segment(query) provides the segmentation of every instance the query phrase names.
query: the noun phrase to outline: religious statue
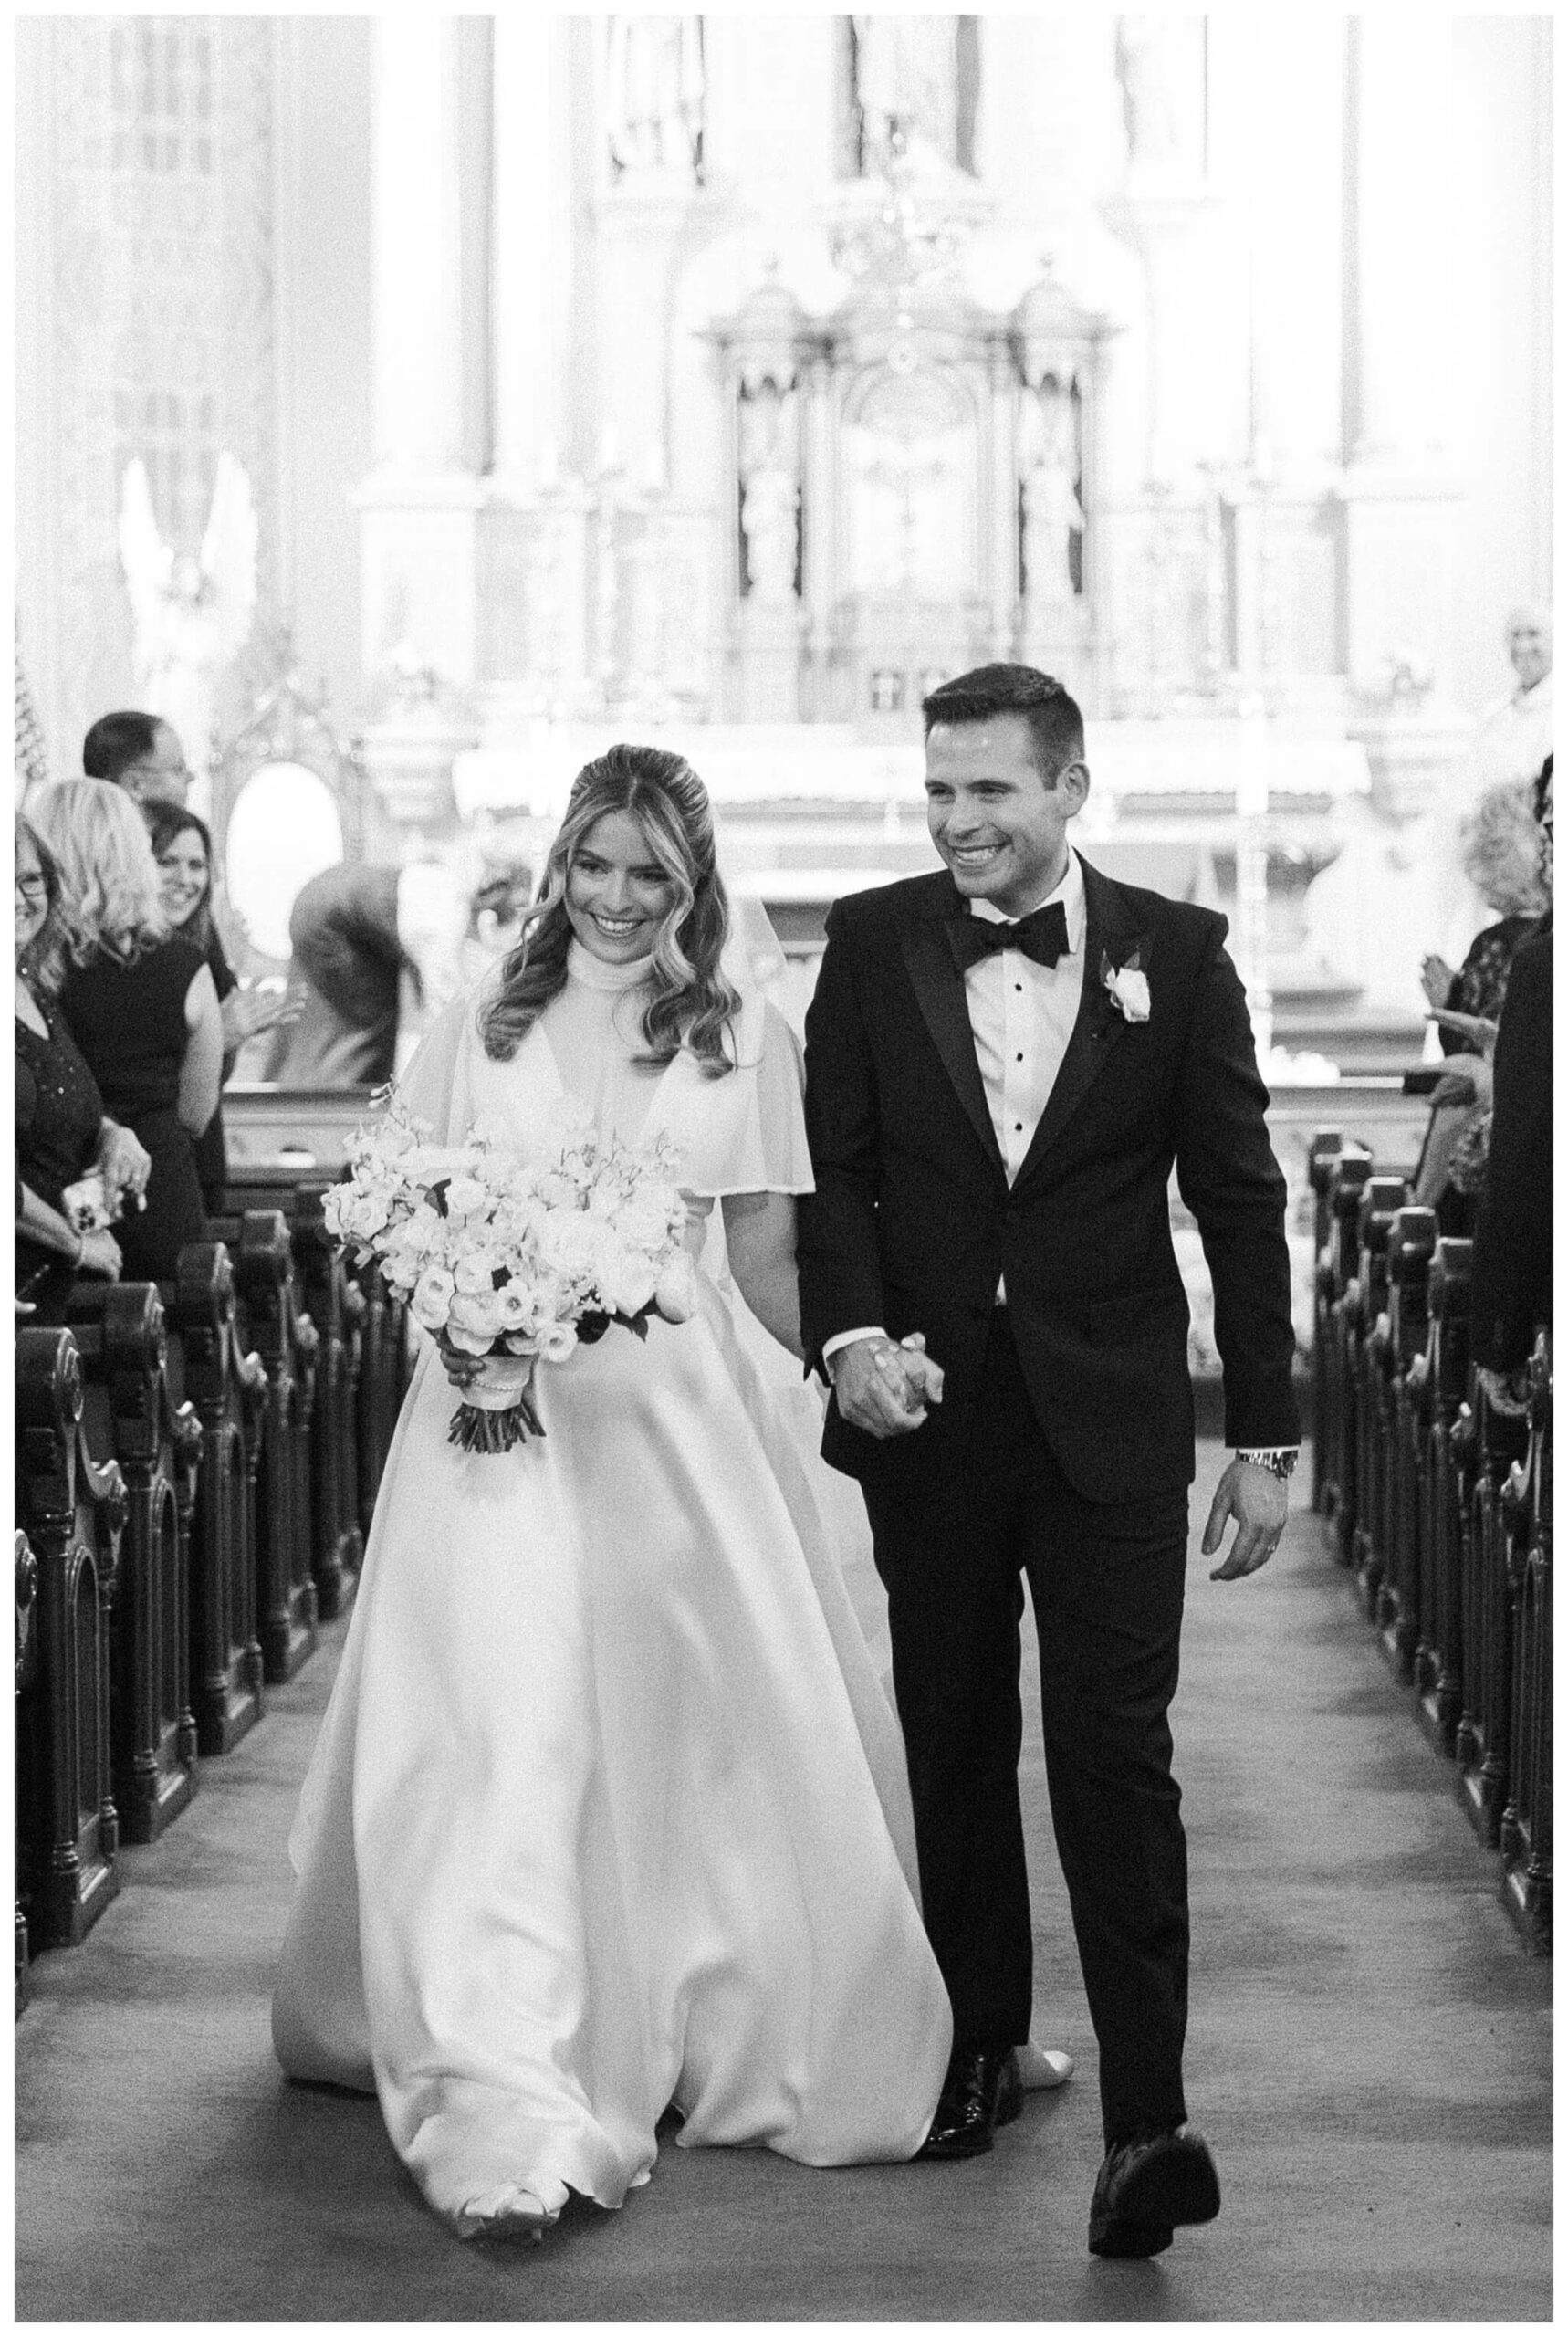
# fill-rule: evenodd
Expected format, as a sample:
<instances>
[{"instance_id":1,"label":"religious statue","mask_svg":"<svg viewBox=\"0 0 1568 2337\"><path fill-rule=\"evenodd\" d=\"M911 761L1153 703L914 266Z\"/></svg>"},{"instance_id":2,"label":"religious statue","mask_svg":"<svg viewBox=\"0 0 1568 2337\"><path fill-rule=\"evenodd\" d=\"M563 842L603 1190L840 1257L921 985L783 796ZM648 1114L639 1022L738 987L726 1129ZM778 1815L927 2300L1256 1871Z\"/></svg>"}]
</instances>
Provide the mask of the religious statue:
<instances>
[{"instance_id":1,"label":"religious statue","mask_svg":"<svg viewBox=\"0 0 1568 2337\"><path fill-rule=\"evenodd\" d=\"M949 169L956 159L957 134L957 17L950 15L853 15L853 95L869 158L882 159L891 152L903 152Z\"/></svg>"},{"instance_id":2,"label":"religious statue","mask_svg":"<svg viewBox=\"0 0 1568 2337\"><path fill-rule=\"evenodd\" d=\"M118 543L135 623L134 665L137 705L172 726L196 774L205 773L213 752L217 693L224 676L249 635L256 596L257 521L247 476L234 456L225 451L218 457L212 505L199 556L177 552L162 540L154 513L146 466L139 456L128 464L122 485Z\"/></svg>"},{"instance_id":3,"label":"religious statue","mask_svg":"<svg viewBox=\"0 0 1568 2337\"><path fill-rule=\"evenodd\" d=\"M1116 62L1127 141L1129 179L1163 184L1201 178L1204 165L1206 20L1198 16L1127 15L1117 19Z\"/></svg>"},{"instance_id":4,"label":"religious statue","mask_svg":"<svg viewBox=\"0 0 1568 2337\"><path fill-rule=\"evenodd\" d=\"M794 601L797 566L799 488L794 446L794 393L766 379L742 399L741 522L746 543L748 597L755 602L778 605Z\"/></svg>"},{"instance_id":5,"label":"religious statue","mask_svg":"<svg viewBox=\"0 0 1568 2337\"><path fill-rule=\"evenodd\" d=\"M1026 407L1025 467L1022 474L1024 573L1028 598L1037 606L1063 603L1074 598L1071 560L1072 539L1085 529L1085 517L1077 490L1071 410L1068 399L1048 381Z\"/></svg>"},{"instance_id":6,"label":"religious statue","mask_svg":"<svg viewBox=\"0 0 1568 2337\"><path fill-rule=\"evenodd\" d=\"M697 184L702 177L705 80L701 16L695 15L622 15L609 17L606 121L612 159L617 175L655 175Z\"/></svg>"}]
</instances>

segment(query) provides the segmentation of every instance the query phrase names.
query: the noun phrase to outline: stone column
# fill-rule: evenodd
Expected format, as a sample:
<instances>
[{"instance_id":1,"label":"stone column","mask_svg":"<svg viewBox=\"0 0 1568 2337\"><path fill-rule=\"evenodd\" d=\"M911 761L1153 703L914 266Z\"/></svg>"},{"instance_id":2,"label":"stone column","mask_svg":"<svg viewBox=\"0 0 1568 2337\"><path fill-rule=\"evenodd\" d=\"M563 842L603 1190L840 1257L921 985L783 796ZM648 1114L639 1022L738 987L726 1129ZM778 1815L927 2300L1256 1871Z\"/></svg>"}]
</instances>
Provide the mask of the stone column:
<instances>
[{"instance_id":1,"label":"stone column","mask_svg":"<svg viewBox=\"0 0 1568 2337\"><path fill-rule=\"evenodd\" d=\"M1406 20L1358 15L1346 21L1344 509L1349 679L1357 697L1375 707L1387 703L1393 666L1405 663L1442 699L1457 494L1448 459L1448 370L1443 357L1449 306L1451 141L1463 131L1450 93L1450 26L1439 12Z\"/></svg>"},{"instance_id":2,"label":"stone column","mask_svg":"<svg viewBox=\"0 0 1568 2337\"><path fill-rule=\"evenodd\" d=\"M488 20L413 14L378 16L374 33L374 409L377 465L354 498L361 515L363 591L361 655L369 693L384 712L365 736L371 777L383 775L398 817L439 826L451 816L450 762L473 732L453 709L476 671L476 519L482 491L473 470L465 468L465 366L486 365L488 351L465 347L476 321L465 314L462 171L489 168L488 128L463 100L476 81L461 68L460 46L488 40ZM405 732L418 735L417 770L411 775Z\"/></svg>"}]
</instances>

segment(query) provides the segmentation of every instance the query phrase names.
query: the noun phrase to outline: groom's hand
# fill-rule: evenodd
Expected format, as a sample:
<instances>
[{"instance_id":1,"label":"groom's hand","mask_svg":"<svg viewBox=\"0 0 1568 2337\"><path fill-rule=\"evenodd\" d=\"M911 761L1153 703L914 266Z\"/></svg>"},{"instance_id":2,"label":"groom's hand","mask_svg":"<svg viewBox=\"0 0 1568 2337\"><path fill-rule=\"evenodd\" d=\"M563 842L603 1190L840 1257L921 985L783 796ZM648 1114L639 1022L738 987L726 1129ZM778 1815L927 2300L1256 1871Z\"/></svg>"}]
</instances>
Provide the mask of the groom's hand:
<instances>
[{"instance_id":1,"label":"groom's hand","mask_svg":"<svg viewBox=\"0 0 1568 2337\"><path fill-rule=\"evenodd\" d=\"M1202 1553L1210 1557L1219 1549L1228 1520L1236 1520L1237 1533L1229 1553L1220 1566L1210 1570L1210 1580L1230 1580L1260 1569L1273 1554L1284 1529L1288 1507L1287 1484L1270 1471L1238 1459L1230 1461L1218 1483L1203 1538Z\"/></svg>"},{"instance_id":2,"label":"groom's hand","mask_svg":"<svg viewBox=\"0 0 1568 2337\"><path fill-rule=\"evenodd\" d=\"M928 1402L940 1402L944 1373L925 1353L924 1336L914 1334L900 1346L884 1336L866 1337L835 1352L830 1362L834 1393L841 1415L852 1424L880 1439L907 1433L925 1422Z\"/></svg>"}]
</instances>

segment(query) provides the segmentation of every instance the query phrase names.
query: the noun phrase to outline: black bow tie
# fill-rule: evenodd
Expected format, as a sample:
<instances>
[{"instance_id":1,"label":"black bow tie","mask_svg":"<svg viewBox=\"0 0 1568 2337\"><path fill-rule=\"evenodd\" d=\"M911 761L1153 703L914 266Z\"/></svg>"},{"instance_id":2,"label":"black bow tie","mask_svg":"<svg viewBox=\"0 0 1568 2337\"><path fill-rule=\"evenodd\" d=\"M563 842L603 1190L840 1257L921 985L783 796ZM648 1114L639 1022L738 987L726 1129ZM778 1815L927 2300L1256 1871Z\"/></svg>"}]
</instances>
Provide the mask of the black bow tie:
<instances>
[{"instance_id":1,"label":"black bow tie","mask_svg":"<svg viewBox=\"0 0 1568 2337\"><path fill-rule=\"evenodd\" d=\"M1070 949L1065 907L1061 901L1047 904L1017 922L996 921L971 915L954 917L947 927L953 955L961 972L989 956L1009 948L1018 949L1040 965L1051 968Z\"/></svg>"}]
</instances>

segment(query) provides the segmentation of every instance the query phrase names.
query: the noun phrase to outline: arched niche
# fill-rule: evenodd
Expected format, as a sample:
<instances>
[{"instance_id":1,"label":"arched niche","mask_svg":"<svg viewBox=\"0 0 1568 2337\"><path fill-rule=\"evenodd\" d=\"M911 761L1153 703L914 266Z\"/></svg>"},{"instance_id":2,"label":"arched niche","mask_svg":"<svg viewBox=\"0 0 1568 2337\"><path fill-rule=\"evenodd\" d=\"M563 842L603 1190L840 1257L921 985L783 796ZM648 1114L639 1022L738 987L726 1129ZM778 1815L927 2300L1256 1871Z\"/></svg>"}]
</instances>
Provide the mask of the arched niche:
<instances>
[{"instance_id":1,"label":"arched niche","mask_svg":"<svg viewBox=\"0 0 1568 2337\"><path fill-rule=\"evenodd\" d=\"M327 719L322 703L304 691L290 669L259 697L247 721L220 752L214 773L212 822L217 866L216 897L225 944L237 970L249 974L279 971L288 961L287 918L297 894L307 879L340 860L362 858L385 840L368 833L374 811L357 741L341 741Z\"/></svg>"}]
</instances>

